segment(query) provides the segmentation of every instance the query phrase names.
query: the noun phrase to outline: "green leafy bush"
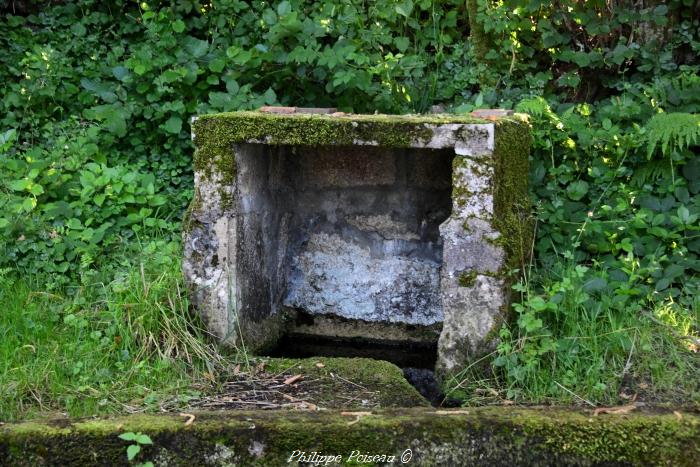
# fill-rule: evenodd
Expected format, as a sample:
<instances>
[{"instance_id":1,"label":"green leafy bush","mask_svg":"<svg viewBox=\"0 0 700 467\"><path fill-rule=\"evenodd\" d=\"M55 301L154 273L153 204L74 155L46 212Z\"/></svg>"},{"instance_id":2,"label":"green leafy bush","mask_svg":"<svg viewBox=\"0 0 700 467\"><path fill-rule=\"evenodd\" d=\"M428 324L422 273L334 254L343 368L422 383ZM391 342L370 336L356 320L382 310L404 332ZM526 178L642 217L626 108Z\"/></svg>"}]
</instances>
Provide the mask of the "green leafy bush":
<instances>
[{"instance_id":1,"label":"green leafy bush","mask_svg":"<svg viewBox=\"0 0 700 467\"><path fill-rule=\"evenodd\" d=\"M638 380L654 379L658 390L690 387L684 397L700 400L697 389L677 374L693 374L698 363L692 353L700 330L700 194L700 156L696 143L699 130L697 115L677 112L673 101L655 96L659 84L630 86L620 95L596 104L556 104L557 112L542 98L525 99L516 107L531 114L535 143L530 181L537 205L538 228L535 249L537 262L515 289L522 299L513 305L516 319L512 327L503 327L496 365L502 370L509 397L542 400L552 398L577 400L575 394L584 394L595 403L616 403L621 380L635 373ZM672 80L679 94L699 81L696 74L683 74ZM685 101L683 109L700 110L700 98L696 93L694 105Z\"/></svg>"},{"instance_id":2,"label":"green leafy bush","mask_svg":"<svg viewBox=\"0 0 700 467\"><path fill-rule=\"evenodd\" d=\"M155 176L151 173L140 172L135 166L119 165L109 166L97 143L99 128L91 125L61 136L61 124L50 128L48 144L31 146L17 144L15 131L11 130L3 134L4 143L0 149L0 169L3 175L0 179L0 232L4 241L0 243L0 258L21 270L50 273L73 273L88 268L132 239L143 230L173 232L177 227L158 210L168 201L165 195L155 193Z\"/></svg>"},{"instance_id":3,"label":"green leafy bush","mask_svg":"<svg viewBox=\"0 0 700 467\"><path fill-rule=\"evenodd\" d=\"M220 0L213 2L69 2L37 8L36 14L0 16L0 80L5 84L0 101L0 132L14 141L3 150L3 165L0 231L0 265L11 265L25 272L47 271L74 272L109 252L110 247L149 227L168 234L178 234L179 222L192 193L190 117L201 113L255 108L268 104L339 106L342 110L365 112L425 111L432 103L468 98L478 84L465 55L468 51L459 2L375 2L367 8L364 2L323 2L281 1L273 4Z\"/></svg>"}]
</instances>

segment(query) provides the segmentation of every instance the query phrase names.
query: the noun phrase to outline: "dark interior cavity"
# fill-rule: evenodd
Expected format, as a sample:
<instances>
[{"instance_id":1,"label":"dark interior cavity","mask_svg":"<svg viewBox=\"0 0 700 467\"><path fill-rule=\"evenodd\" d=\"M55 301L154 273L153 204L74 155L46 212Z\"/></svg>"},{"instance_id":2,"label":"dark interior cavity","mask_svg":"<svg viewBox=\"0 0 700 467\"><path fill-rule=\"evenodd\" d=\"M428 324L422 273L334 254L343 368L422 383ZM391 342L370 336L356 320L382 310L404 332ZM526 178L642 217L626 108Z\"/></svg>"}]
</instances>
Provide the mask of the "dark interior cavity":
<instances>
[{"instance_id":1,"label":"dark interior cavity","mask_svg":"<svg viewBox=\"0 0 700 467\"><path fill-rule=\"evenodd\" d=\"M255 223L255 235L245 236L242 246L265 256L261 264L250 266L271 280L269 304L273 310L326 316L369 323L389 323L430 328L439 327L443 319L439 290L442 245L438 226L449 216L451 208L451 150L388 149L368 147L327 147L315 148L248 145L245 151L237 151L241 210Z\"/></svg>"}]
</instances>

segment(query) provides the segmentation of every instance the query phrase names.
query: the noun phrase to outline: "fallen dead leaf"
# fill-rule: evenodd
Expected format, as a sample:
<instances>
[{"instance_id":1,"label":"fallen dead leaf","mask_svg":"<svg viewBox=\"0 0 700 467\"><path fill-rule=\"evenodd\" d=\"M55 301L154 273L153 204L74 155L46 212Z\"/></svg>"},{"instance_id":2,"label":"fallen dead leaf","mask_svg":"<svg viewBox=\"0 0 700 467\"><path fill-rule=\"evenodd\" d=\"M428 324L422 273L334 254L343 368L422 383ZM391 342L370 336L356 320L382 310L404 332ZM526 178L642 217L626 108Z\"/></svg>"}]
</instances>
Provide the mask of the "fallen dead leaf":
<instances>
[{"instance_id":1,"label":"fallen dead leaf","mask_svg":"<svg viewBox=\"0 0 700 467\"><path fill-rule=\"evenodd\" d=\"M318 368L324 368L325 366L326 365L321 362L318 362L314 365Z\"/></svg>"},{"instance_id":2,"label":"fallen dead leaf","mask_svg":"<svg viewBox=\"0 0 700 467\"><path fill-rule=\"evenodd\" d=\"M307 401L300 401L299 404L302 408L304 408L308 410L315 411L319 410L318 406L314 404Z\"/></svg>"},{"instance_id":3,"label":"fallen dead leaf","mask_svg":"<svg viewBox=\"0 0 700 467\"><path fill-rule=\"evenodd\" d=\"M507 405L505 406L513 405L514 403L514 401L506 399L502 401L502 405Z\"/></svg>"},{"instance_id":4,"label":"fallen dead leaf","mask_svg":"<svg viewBox=\"0 0 700 467\"><path fill-rule=\"evenodd\" d=\"M314 411L319 410L318 406L310 402L303 400L299 400L287 394L283 394L283 397L296 405L297 408Z\"/></svg>"},{"instance_id":5,"label":"fallen dead leaf","mask_svg":"<svg viewBox=\"0 0 700 467\"><path fill-rule=\"evenodd\" d=\"M628 413L637 408L635 404L629 404L629 405L613 407L606 407L596 408L593 413L594 417L600 414L624 414Z\"/></svg>"},{"instance_id":6,"label":"fallen dead leaf","mask_svg":"<svg viewBox=\"0 0 700 467\"><path fill-rule=\"evenodd\" d=\"M675 415L678 420L682 420L683 419L683 415L679 412L677 411L673 411L674 416Z\"/></svg>"},{"instance_id":7,"label":"fallen dead leaf","mask_svg":"<svg viewBox=\"0 0 700 467\"><path fill-rule=\"evenodd\" d=\"M189 426L193 424L195 420L195 415L187 413L180 413L179 415L182 417L187 417L187 419L184 425L185 426Z\"/></svg>"},{"instance_id":8,"label":"fallen dead leaf","mask_svg":"<svg viewBox=\"0 0 700 467\"><path fill-rule=\"evenodd\" d=\"M260 372L264 371L265 366L266 362L265 361L261 361L255 368L256 372Z\"/></svg>"},{"instance_id":9,"label":"fallen dead leaf","mask_svg":"<svg viewBox=\"0 0 700 467\"><path fill-rule=\"evenodd\" d=\"M299 374L292 376L284 380L283 384L288 385L290 385L294 383L303 378L303 376L302 374Z\"/></svg>"},{"instance_id":10,"label":"fallen dead leaf","mask_svg":"<svg viewBox=\"0 0 700 467\"><path fill-rule=\"evenodd\" d=\"M238 375L240 372L240 363L234 367L233 373L234 375Z\"/></svg>"}]
</instances>

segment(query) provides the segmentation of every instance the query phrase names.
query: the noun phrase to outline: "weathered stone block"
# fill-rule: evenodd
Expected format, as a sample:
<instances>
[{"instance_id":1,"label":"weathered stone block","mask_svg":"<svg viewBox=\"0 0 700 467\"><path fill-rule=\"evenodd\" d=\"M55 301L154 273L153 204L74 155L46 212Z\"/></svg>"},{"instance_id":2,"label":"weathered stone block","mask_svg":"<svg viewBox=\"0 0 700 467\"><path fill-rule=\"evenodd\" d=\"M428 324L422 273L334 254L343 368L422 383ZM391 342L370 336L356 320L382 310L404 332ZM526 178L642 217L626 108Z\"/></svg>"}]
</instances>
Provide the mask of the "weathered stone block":
<instances>
[{"instance_id":1,"label":"weathered stone block","mask_svg":"<svg viewBox=\"0 0 700 467\"><path fill-rule=\"evenodd\" d=\"M376 341L436 344L439 335L437 368L442 376L456 373L473 358L491 349L509 305L510 272L525 262L531 235L526 188L529 129L519 116L485 120L455 116L378 116L274 114L240 112L199 117L193 124L195 152L195 194L185 222L185 277L192 291L193 301L211 332L225 343L259 351L274 345L283 333L360 338Z\"/></svg>"},{"instance_id":2,"label":"weathered stone block","mask_svg":"<svg viewBox=\"0 0 700 467\"><path fill-rule=\"evenodd\" d=\"M395 159L391 153L379 148L362 146L354 147L325 147L314 152L314 157L302 157L302 171L305 187L322 189L336 187L392 185L396 180L396 174Z\"/></svg>"}]
</instances>

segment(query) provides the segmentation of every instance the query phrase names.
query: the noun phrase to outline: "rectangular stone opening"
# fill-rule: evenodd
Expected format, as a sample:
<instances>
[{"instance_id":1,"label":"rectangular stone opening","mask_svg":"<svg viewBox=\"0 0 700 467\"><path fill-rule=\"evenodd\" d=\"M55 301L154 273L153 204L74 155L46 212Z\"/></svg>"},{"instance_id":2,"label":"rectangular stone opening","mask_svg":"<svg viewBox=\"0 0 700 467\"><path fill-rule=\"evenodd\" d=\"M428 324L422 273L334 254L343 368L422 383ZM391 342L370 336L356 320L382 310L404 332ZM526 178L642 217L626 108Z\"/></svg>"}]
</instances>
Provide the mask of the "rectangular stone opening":
<instances>
[{"instance_id":1,"label":"rectangular stone opening","mask_svg":"<svg viewBox=\"0 0 700 467\"><path fill-rule=\"evenodd\" d=\"M277 345L306 340L313 347L324 339L336 339L326 346L364 351L373 345L380 359L392 348L415 346L415 355L437 355L436 371L443 376L457 373L467 362L493 350L501 323L507 318L512 271L525 263L531 244L527 187L529 132L523 118L499 112L475 116L451 115L350 115L272 114L261 112L235 112L200 117L193 123L195 194L184 223L184 272L193 302L211 333L224 343L260 354Z\"/></svg>"},{"instance_id":2,"label":"rectangular stone opening","mask_svg":"<svg viewBox=\"0 0 700 467\"><path fill-rule=\"evenodd\" d=\"M334 339L362 339L367 341L436 344L443 318L439 284L443 247L438 226L451 215L451 170L454 151L442 149L402 149L365 146L302 147L242 144L235 147L239 210L247 218L238 248L244 251L259 251L248 265L247 274L257 282L269 282L269 295L251 283L240 291L249 296L244 302L249 306L284 314L289 318L285 332L296 336L315 336Z\"/></svg>"}]
</instances>

